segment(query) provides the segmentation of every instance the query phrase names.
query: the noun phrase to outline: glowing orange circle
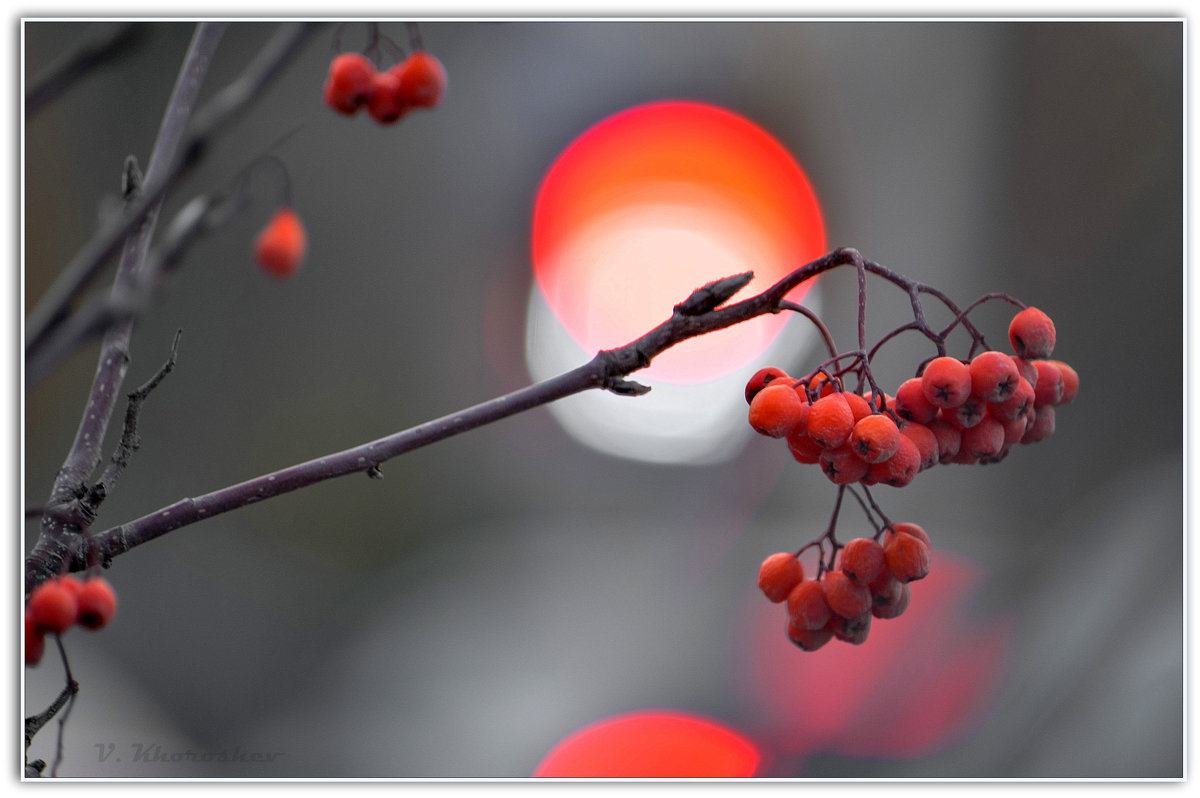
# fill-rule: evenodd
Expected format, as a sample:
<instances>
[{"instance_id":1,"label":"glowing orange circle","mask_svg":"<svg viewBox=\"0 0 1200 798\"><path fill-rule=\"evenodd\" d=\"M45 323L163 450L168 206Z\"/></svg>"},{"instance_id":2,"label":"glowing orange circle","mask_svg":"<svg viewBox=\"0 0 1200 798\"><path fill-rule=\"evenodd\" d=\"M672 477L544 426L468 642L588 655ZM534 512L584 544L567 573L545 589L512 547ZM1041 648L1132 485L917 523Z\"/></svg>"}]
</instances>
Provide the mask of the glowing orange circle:
<instances>
[{"instance_id":1,"label":"glowing orange circle","mask_svg":"<svg viewBox=\"0 0 1200 798\"><path fill-rule=\"evenodd\" d=\"M751 121L721 108L696 102L665 101L635 107L606 118L582 134L559 157L544 178L535 203L531 252L537 282L552 310L577 343L589 351L622 346L667 319L673 307L701 284L750 269L756 276L743 295L751 295L826 252L824 227L815 193L799 165L779 142ZM686 342L660 356L651 369L657 377L684 382L707 380L745 364L762 352L782 327L783 318L771 316ZM788 297L797 301L809 288L804 284Z\"/></svg>"}]
</instances>

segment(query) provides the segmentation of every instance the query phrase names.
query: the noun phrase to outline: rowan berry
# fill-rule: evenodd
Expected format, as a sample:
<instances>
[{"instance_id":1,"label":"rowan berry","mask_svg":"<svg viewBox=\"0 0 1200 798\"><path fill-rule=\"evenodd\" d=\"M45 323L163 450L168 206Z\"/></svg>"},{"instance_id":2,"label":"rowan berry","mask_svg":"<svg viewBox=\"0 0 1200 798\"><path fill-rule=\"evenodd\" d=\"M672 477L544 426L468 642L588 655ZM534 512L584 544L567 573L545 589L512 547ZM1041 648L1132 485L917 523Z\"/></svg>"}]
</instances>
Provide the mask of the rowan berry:
<instances>
[{"instance_id":1,"label":"rowan berry","mask_svg":"<svg viewBox=\"0 0 1200 798\"><path fill-rule=\"evenodd\" d=\"M841 552L839 565L840 571L858 584L868 587L881 573L886 572L886 561L882 546L871 538L855 538L846 543Z\"/></svg>"},{"instance_id":2,"label":"rowan berry","mask_svg":"<svg viewBox=\"0 0 1200 798\"><path fill-rule=\"evenodd\" d=\"M750 404L748 417L750 425L759 433L774 438L782 438L793 432L801 421L801 415L804 403L798 394L788 385L781 382L767 386L756 394Z\"/></svg>"},{"instance_id":3,"label":"rowan berry","mask_svg":"<svg viewBox=\"0 0 1200 798\"><path fill-rule=\"evenodd\" d=\"M969 366L972 384L972 393L989 402L1002 401L1010 396L1015 389L1020 376L1016 366L1008 354L997 351L985 351L974 357Z\"/></svg>"},{"instance_id":4,"label":"rowan berry","mask_svg":"<svg viewBox=\"0 0 1200 798\"><path fill-rule=\"evenodd\" d=\"M1076 398L1079 388L1079 376L1075 369L1066 363L1058 360L1048 361L1058 368L1061 374L1063 387L1062 394L1059 404L1067 404L1071 402Z\"/></svg>"},{"instance_id":5,"label":"rowan berry","mask_svg":"<svg viewBox=\"0 0 1200 798\"><path fill-rule=\"evenodd\" d=\"M25 665L36 665L44 655L45 641L45 632L39 628L30 615L27 612L24 618L25 652L24 659Z\"/></svg>"},{"instance_id":6,"label":"rowan berry","mask_svg":"<svg viewBox=\"0 0 1200 798\"><path fill-rule=\"evenodd\" d=\"M822 647L833 638L834 632L823 626L817 629L809 629L799 625L793 620L789 618L787 625L787 637L798 647L806 651L814 651Z\"/></svg>"},{"instance_id":7,"label":"rowan berry","mask_svg":"<svg viewBox=\"0 0 1200 798\"><path fill-rule=\"evenodd\" d=\"M836 614L846 618L851 618L859 616L869 611L871 604L871 596L868 588L864 585L860 585L843 572L839 570L826 572L823 578L825 585L825 597L832 611Z\"/></svg>"},{"instance_id":8,"label":"rowan berry","mask_svg":"<svg viewBox=\"0 0 1200 798\"><path fill-rule=\"evenodd\" d=\"M1033 422L1028 425L1020 442L1026 444L1038 442L1051 436L1055 430L1055 408L1051 405L1044 405L1033 410L1034 416Z\"/></svg>"},{"instance_id":9,"label":"rowan berry","mask_svg":"<svg viewBox=\"0 0 1200 798\"><path fill-rule=\"evenodd\" d=\"M886 566L886 556L884 565L874 579L869 583L868 588L871 594L873 607L881 605L889 605L895 600L902 585L891 573Z\"/></svg>"},{"instance_id":10,"label":"rowan berry","mask_svg":"<svg viewBox=\"0 0 1200 798\"><path fill-rule=\"evenodd\" d=\"M31 594L27 611L35 626L44 633L49 632L62 633L68 630L76 621L78 609L78 602L74 589L64 584L58 578L38 585Z\"/></svg>"},{"instance_id":11,"label":"rowan berry","mask_svg":"<svg viewBox=\"0 0 1200 798\"><path fill-rule=\"evenodd\" d=\"M375 73L373 84L367 106L371 117L381 124L392 124L407 114L414 107L404 96L400 78L392 71Z\"/></svg>"},{"instance_id":12,"label":"rowan berry","mask_svg":"<svg viewBox=\"0 0 1200 798\"><path fill-rule=\"evenodd\" d=\"M790 452L797 461L806 464L817 464L824 449L806 433L793 433L785 438Z\"/></svg>"},{"instance_id":13,"label":"rowan berry","mask_svg":"<svg viewBox=\"0 0 1200 798\"><path fill-rule=\"evenodd\" d=\"M910 522L900 522L891 524L886 528L883 543L885 546L890 539L896 535L901 534L908 534L922 541L928 546L932 546L931 540L928 534L920 525Z\"/></svg>"},{"instance_id":14,"label":"rowan berry","mask_svg":"<svg viewBox=\"0 0 1200 798\"><path fill-rule=\"evenodd\" d=\"M821 580L812 579L803 581L794 587L787 597L787 610L790 620L801 628L819 629L825 626L833 612L827 600L825 585Z\"/></svg>"},{"instance_id":15,"label":"rowan berry","mask_svg":"<svg viewBox=\"0 0 1200 798\"><path fill-rule=\"evenodd\" d=\"M391 70L401 81L401 94L407 105L426 108L432 108L440 103L446 91L448 81L446 70L439 60L427 51L418 50Z\"/></svg>"},{"instance_id":16,"label":"rowan berry","mask_svg":"<svg viewBox=\"0 0 1200 798\"><path fill-rule=\"evenodd\" d=\"M900 436L896 451L891 457L886 460L871 465L869 474L876 483L883 483L896 487L903 487L911 483L920 469L921 457L916 445L909 437Z\"/></svg>"},{"instance_id":17,"label":"rowan berry","mask_svg":"<svg viewBox=\"0 0 1200 798\"><path fill-rule=\"evenodd\" d=\"M928 574L930 566L930 557L929 546L919 538L905 532L899 532L888 536L883 546L888 569L899 582L908 582L922 579Z\"/></svg>"},{"instance_id":18,"label":"rowan berry","mask_svg":"<svg viewBox=\"0 0 1200 798\"><path fill-rule=\"evenodd\" d=\"M911 597L911 586L907 583L894 582L898 587L894 594L894 598L886 603L877 603L873 604L871 612L874 617L881 619L892 619L900 616L908 607Z\"/></svg>"},{"instance_id":19,"label":"rowan berry","mask_svg":"<svg viewBox=\"0 0 1200 798\"><path fill-rule=\"evenodd\" d=\"M1056 405L1061 403L1064 392L1064 386L1063 373L1053 362L1045 360L1037 360L1032 363L1038 370L1038 380L1034 387L1035 393L1034 405L1038 407L1045 405Z\"/></svg>"},{"instance_id":20,"label":"rowan berry","mask_svg":"<svg viewBox=\"0 0 1200 798\"><path fill-rule=\"evenodd\" d=\"M283 207L278 210L255 240L254 248L256 260L263 270L278 278L285 278L293 274L300 265L306 253L307 245L305 230L297 214L290 207Z\"/></svg>"},{"instance_id":21,"label":"rowan berry","mask_svg":"<svg viewBox=\"0 0 1200 798\"><path fill-rule=\"evenodd\" d=\"M929 401L924 394L922 378L913 377L907 380L900 385L896 392L893 408L897 415L907 420L922 424L928 424L936 415L938 411L938 406Z\"/></svg>"},{"instance_id":22,"label":"rowan berry","mask_svg":"<svg viewBox=\"0 0 1200 798\"><path fill-rule=\"evenodd\" d=\"M1056 333L1053 321L1042 311L1033 307L1028 307L1016 314L1010 323L1009 330L1009 339L1015 353L1020 357L1027 359L1049 358L1056 342Z\"/></svg>"},{"instance_id":23,"label":"rowan berry","mask_svg":"<svg viewBox=\"0 0 1200 798\"><path fill-rule=\"evenodd\" d=\"M757 393L777 379L789 379L788 375L781 369L774 367L767 367L761 369L751 376L746 385L745 390L746 403L749 404Z\"/></svg>"},{"instance_id":24,"label":"rowan berry","mask_svg":"<svg viewBox=\"0 0 1200 798\"><path fill-rule=\"evenodd\" d=\"M881 413L864 416L854 424L849 440L849 444L858 456L868 463L876 463L885 460L894 454L899 444L900 430L890 416Z\"/></svg>"},{"instance_id":25,"label":"rowan berry","mask_svg":"<svg viewBox=\"0 0 1200 798\"><path fill-rule=\"evenodd\" d=\"M1016 444L1020 442L1028 426L1028 421L1026 416L1022 414L1015 419L1010 421L1001 421L1004 431L1004 446L1007 447Z\"/></svg>"},{"instance_id":26,"label":"rowan berry","mask_svg":"<svg viewBox=\"0 0 1200 798\"><path fill-rule=\"evenodd\" d=\"M854 425L853 413L842 393L838 392L820 398L812 404L807 421L808 435L825 449L836 448L846 442L849 437Z\"/></svg>"},{"instance_id":27,"label":"rowan berry","mask_svg":"<svg viewBox=\"0 0 1200 798\"><path fill-rule=\"evenodd\" d=\"M1035 390L1032 383L1021 376L1014 391L1006 400L996 403L989 403L987 409L988 414L1003 422L1010 421L1022 417L1028 408L1033 406L1036 396ZM1034 372L1036 381L1036 368Z\"/></svg>"},{"instance_id":28,"label":"rowan berry","mask_svg":"<svg viewBox=\"0 0 1200 798\"><path fill-rule=\"evenodd\" d=\"M938 444L938 462L943 463L949 463L956 456L961 446L962 430L946 421L939 416L927 425L931 432L933 432Z\"/></svg>"},{"instance_id":29,"label":"rowan berry","mask_svg":"<svg viewBox=\"0 0 1200 798\"><path fill-rule=\"evenodd\" d=\"M367 58L357 53L345 53L337 55L332 61L324 87L324 100L329 107L343 114L352 115L367 102L370 95L376 70Z\"/></svg>"},{"instance_id":30,"label":"rowan berry","mask_svg":"<svg viewBox=\"0 0 1200 798\"><path fill-rule=\"evenodd\" d=\"M824 449L820 455L819 462L824 473L834 484L845 485L857 482L867 475L870 465L858 455L857 451L848 442L832 449Z\"/></svg>"},{"instance_id":31,"label":"rowan berry","mask_svg":"<svg viewBox=\"0 0 1200 798\"><path fill-rule=\"evenodd\" d=\"M995 456L1003 447L1005 439L1005 431L1003 425L993 417L986 416L976 425L963 431L960 452L969 452L972 458L977 461Z\"/></svg>"},{"instance_id":32,"label":"rowan berry","mask_svg":"<svg viewBox=\"0 0 1200 798\"><path fill-rule=\"evenodd\" d=\"M831 630L836 638L842 641L857 645L864 643L868 637L872 616L870 609L863 613L851 618L835 615L831 618L826 628Z\"/></svg>"},{"instance_id":33,"label":"rowan berry","mask_svg":"<svg viewBox=\"0 0 1200 798\"><path fill-rule=\"evenodd\" d=\"M102 628L108 624L115 615L117 602L114 590L106 580L96 577L84 582L78 596L78 604L77 619L79 624L86 628L94 630Z\"/></svg>"},{"instance_id":34,"label":"rowan berry","mask_svg":"<svg viewBox=\"0 0 1200 798\"><path fill-rule=\"evenodd\" d=\"M940 416L951 424L965 430L976 425L985 415L987 408L987 403L981 398L971 393L961 404L951 408L942 408L939 412Z\"/></svg>"},{"instance_id":35,"label":"rowan berry","mask_svg":"<svg viewBox=\"0 0 1200 798\"><path fill-rule=\"evenodd\" d=\"M851 409L853 419L855 423L873 413L871 406L866 398L858 394L851 392L843 392L842 395Z\"/></svg>"},{"instance_id":36,"label":"rowan berry","mask_svg":"<svg viewBox=\"0 0 1200 798\"><path fill-rule=\"evenodd\" d=\"M934 432L924 424L911 422L900 428L900 433L911 440L916 445L920 460L918 471L926 470L939 463L940 454L938 441Z\"/></svg>"},{"instance_id":37,"label":"rowan berry","mask_svg":"<svg viewBox=\"0 0 1200 798\"><path fill-rule=\"evenodd\" d=\"M1032 386L1036 384L1037 378L1037 370L1030 360L1025 359L1015 355L1010 356L1016 366L1021 377L1029 381Z\"/></svg>"},{"instance_id":38,"label":"rowan berry","mask_svg":"<svg viewBox=\"0 0 1200 798\"><path fill-rule=\"evenodd\" d=\"M771 555L764 560L760 566L758 577L758 586L772 603L783 602L794 587L804 579L804 571L802 563L792 553L782 552Z\"/></svg>"},{"instance_id":39,"label":"rowan berry","mask_svg":"<svg viewBox=\"0 0 1200 798\"><path fill-rule=\"evenodd\" d=\"M958 359L947 356L935 357L928 363L922 375L922 389L927 400L940 408L952 408L961 405L971 393L971 379L969 367Z\"/></svg>"}]
</instances>

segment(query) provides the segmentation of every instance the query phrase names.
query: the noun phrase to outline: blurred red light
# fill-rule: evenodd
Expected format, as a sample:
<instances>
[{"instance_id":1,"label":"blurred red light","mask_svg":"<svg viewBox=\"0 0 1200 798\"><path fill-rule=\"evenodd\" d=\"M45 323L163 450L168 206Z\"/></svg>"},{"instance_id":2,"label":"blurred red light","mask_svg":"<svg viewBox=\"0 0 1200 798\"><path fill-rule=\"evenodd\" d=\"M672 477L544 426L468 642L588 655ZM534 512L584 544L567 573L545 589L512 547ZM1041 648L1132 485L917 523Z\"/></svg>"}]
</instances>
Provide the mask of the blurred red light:
<instances>
[{"instance_id":1,"label":"blurred red light","mask_svg":"<svg viewBox=\"0 0 1200 798\"><path fill-rule=\"evenodd\" d=\"M695 102L669 101L638 106L608 117L579 136L550 168L541 185L534 209L532 257L539 288L568 332L587 352L624 345L668 318L673 306L703 283L750 269L757 275L744 295L760 290L825 252L825 232L816 196L798 164L777 140L748 120L722 108ZM735 369L762 353L786 320L774 315L687 342L663 354L650 369L656 377L685 382L708 380ZM808 285L798 288L788 298L800 300Z\"/></svg>"},{"instance_id":2,"label":"blurred red light","mask_svg":"<svg viewBox=\"0 0 1200 798\"><path fill-rule=\"evenodd\" d=\"M568 736L552 749L534 771L534 777L565 778L732 778L754 776L761 758L755 745L736 732L716 722L682 712L666 711L638 711L597 722Z\"/></svg>"}]
</instances>

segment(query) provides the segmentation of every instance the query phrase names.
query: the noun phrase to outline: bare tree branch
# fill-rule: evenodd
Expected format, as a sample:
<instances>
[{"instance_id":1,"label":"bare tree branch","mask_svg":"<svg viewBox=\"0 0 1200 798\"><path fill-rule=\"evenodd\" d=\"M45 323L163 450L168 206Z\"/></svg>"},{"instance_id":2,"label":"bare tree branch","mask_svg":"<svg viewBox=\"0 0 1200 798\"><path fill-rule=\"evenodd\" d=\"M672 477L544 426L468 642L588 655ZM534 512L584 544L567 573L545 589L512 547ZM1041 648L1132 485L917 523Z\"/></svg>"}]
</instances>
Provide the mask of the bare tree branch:
<instances>
[{"instance_id":1,"label":"bare tree branch","mask_svg":"<svg viewBox=\"0 0 1200 798\"><path fill-rule=\"evenodd\" d=\"M25 94L24 114L27 119L104 63L126 55L146 35L147 23L126 22L116 25L95 27L71 49L65 52L28 82Z\"/></svg>"}]
</instances>

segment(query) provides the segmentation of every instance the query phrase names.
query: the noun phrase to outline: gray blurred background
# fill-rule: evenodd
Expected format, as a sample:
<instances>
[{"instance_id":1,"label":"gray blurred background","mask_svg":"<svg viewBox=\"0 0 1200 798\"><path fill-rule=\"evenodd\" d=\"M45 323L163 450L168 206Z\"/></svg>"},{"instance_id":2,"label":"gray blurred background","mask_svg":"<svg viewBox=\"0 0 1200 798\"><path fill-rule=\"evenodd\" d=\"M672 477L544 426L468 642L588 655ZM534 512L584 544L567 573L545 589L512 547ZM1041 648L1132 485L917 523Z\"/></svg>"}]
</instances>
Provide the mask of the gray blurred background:
<instances>
[{"instance_id":1,"label":"gray blurred background","mask_svg":"<svg viewBox=\"0 0 1200 798\"><path fill-rule=\"evenodd\" d=\"M602 117L644 101L682 97L718 104L756 121L784 143L806 170L823 205L830 247L844 245L965 301L1000 290L1045 309L1057 322L1060 356L1082 375L1080 399L1059 411L1056 435L989 468L946 467L879 496L890 516L920 521L939 547L984 569L969 599L972 617L1014 619L1001 674L971 721L917 757L852 756L834 747L772 762L763 775L814 777L1181 777L1183 766L1183 521L1182 517L1183 23L446 22L421 24L424 41L451 75L445 104L389 128L332 114L320 100L334 29L327 26L166 203L166 220L193 194L219 186L296 124L303 127L280 147L312 245L302 272L284 284L255 269L248 245L276 203L272 179L256 180L256 205L192 251L164 301L135 330L130 389L161 365L176 327L184 330L178 367L145 407L142 448L96 525L105 529L175 501L386 434L523 386L531 206L542 174L569 142ZM819 535L835 493L819 472L794 465L784 447L758 439L717 466L653 466L594 452L573 441L543 408L385 463L383 481L346 477L193 525L120 557L106 575L118 590L121 609L111 629L66 636L80 695L67 727L62 775L138 777L526 777L558 739L599 718L643 707L671 707L715 718L773 748L750 668L745 618L766 608L753 583L760 560ZM152 22L137 46L28 121L25 130L25 313L95 228L103 198L116 194L125 155L146 161L193 25ZM72 438L96 361L91 345L26 394L25 502L41 505ZM234 23L206 79L205 98L233 79L274 30L271 23ZM85 35L88 23L25 23L27 76ZM833 274L819 287L824 316L846 341L853 334L853 275ZM282 752L270 763L133 761L137 745L167 752ZM61 688L61 666L51 657L25 674L28 711L41 710ZM928 351L914 340L891 349L876 374L894 387ZM873 289L875 334L904 321L904 298ZM994 347L1004 346L1009 309L987 305L976 319ZM54 734L39 735L29 756L52 758ZM343 34L346 47L362 43L361 24ZM406 44L403 24L391 22L382 31Z\"/></svg>"}]
</instances>

